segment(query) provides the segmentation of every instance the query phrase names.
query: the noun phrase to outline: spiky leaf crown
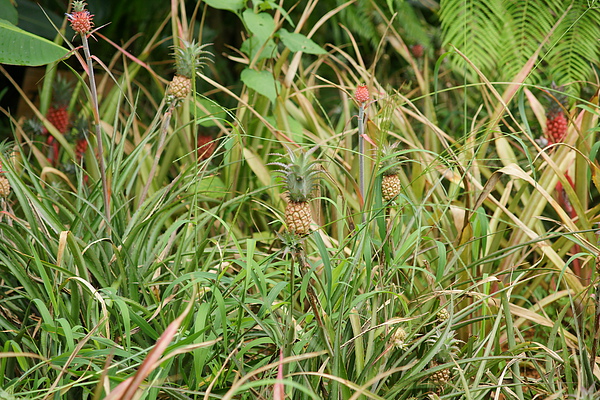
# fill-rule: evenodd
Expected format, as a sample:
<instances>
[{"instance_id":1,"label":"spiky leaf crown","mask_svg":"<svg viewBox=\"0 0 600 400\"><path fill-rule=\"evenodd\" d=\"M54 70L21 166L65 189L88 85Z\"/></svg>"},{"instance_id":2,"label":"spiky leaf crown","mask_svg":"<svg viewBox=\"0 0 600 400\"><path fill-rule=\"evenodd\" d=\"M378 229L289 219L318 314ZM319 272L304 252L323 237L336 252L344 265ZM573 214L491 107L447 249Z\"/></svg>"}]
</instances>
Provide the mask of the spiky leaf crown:
<instances>
[{"instance_id":1,"label":"spiky leaf crown","mask_svg":"<svg viewBox=\"0 0 600 400\"><path fill-rule=\"evenodd\" d=\"M318 160L312 160L311 155L317 149L314 147L308 151L296 153L288 150L288 157L290 161L288 164L276 162L270 164L282 167L284 169L278 171L288 193L288 200L297 202L309 201L313 196L313 192L318 184L320 171L316 167Z\"/></svg>"},{"instance_id":2,"label":"spiky leaf crown","mask_svg":"<svg viewBox=\"0 0 600 400\"><path fill-rule=\"evenodd\" d=\"M79 12L84 11L87 4L83 1L78 0L73 2L73 11L75 12Z\"/></svg>"},{"instance_id":3,"label":"spiky leaf crown","mask_svg":"<svg viewBox=\"0 0 600 400\"><path fill-rule=\"evenodd\" d=\"M445 363L455 358L459 350L458 343L460 342L455 337L455 331L445 331L443 332L436 328L436 332L426 341L430 344L438 348L436 358L440 361Z\"/></svg>"},{"instance_id":4,"label":"spiky leaf crown","mask_svg":"<svg viewBox=\"0 0 600 400\"><path fill-rule=\"evenodd\" d=\"M565 90L564 86L557 86L553 81L551 87L552 91L547 92L546 96L548 100L549 104L547 111L547 116L554 117L560 114L564 114L564 110L568 105L568 99L564 91Z\"/></svg>"},{"instance_id":5,"label":"spiky leaf crown","mask_svg":"<svg viewBox=\"0 0 600 400\"><path fill-rule=\"evenodd\" d=\"M397 175L401 168L400 163L401 160L398 154L398 148L399 144L397 141L396 143L383 145L381 149L381 169L383 175Z\"/></svg>"},{"instance_id":6,"label":"spiky leaf crown","mask_svg":"<svg viewBox=\"0 0 600 400\"><path fill-rule=\"evenodd\" d=\"M181 47L175 47L173 53L175 60L177 74L191 79L195 74L196 70L201 70L206 63L205 61L212 60L207 56L213 54L203 49L211 44L198 45L193 39L190 43L181 39Z\"/></svg>"},{"instance_id":7,"label":"spiky leaf crown","mask_svg":"<svg viewBox=\"0 0 600 400\"><path fill-rule=\"evenodd\" d=\"M60 107L67 106L69 103L73 94L73 85L63 77L60 75L58 75L52 84L53 92L53 106Z\"/></svg>"}]
</instances>

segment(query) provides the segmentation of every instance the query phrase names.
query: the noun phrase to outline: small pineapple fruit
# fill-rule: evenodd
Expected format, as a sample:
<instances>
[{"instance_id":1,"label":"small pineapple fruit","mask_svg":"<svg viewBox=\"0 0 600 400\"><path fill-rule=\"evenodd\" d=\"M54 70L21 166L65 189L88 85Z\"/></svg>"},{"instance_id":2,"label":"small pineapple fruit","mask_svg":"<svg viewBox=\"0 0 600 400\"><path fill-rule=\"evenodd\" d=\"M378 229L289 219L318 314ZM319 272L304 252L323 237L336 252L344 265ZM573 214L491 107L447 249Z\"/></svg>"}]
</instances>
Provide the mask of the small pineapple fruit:
<instances>
[{"instance_id":1,"label":"small pineapple fruit","mask_svg":"<svg viewBox=\"0 0 600 400\"><path fill-rule=\"evenodd\" d=\"M87 35L91 30L94 25L92 20L93 14L90 14L88 10L85 9L86 3L82 1L75 1L73 4L73 12L70 14L66 14L73 30L77 33L81 35Z\"/></svg>"},{"instance_id":2,"label":"small pineapple fruit","mask_svg":"<svg viewBox=\"0 0 600 400\"><path fill-rule=\"evenodd\" d=\"M437 347L441 340L441 345L439 345L438 352L431 362L431 368L434 368L438 366L452 361L456 358L458 350L458 341L455 337L455 331L443 332L436 327L436 332L431 338L427 340L428 343ZM433 372L430 376L430 381L442 391L445 384L447 384L451 377L451 368L445 368L441 370Z\"/></svg>"},{"instance_id":3,"label":"small pineapple fruit","mask_svg":"<svg viewBox=\"0 0 600 400\"><path fill-rule=\"evenodd\" d=\"M215 141L211 135L207 134L198 135L197 142L197 152L198 160L203 161L209 159L212 155L216 149L216 145Z\"/></svg>"},{"instance_id":4,"label":"small pineapple fruit","mask_svg":"<svg viewBox=\"0 0 600 400\"><path fill-rule=\"evenodd\" d=\"M430 377L431 382L436 386L441 387L447 384L451 377L451 372L449 368L446 368L432 373ZM431 368L434 368L440 365L437 361L431 361Z\"/></svg>"},{"instance_id":5,"label":"small pineapple fruit","mask_svg":"<svg viewBox=\"0 0 600 400\"><path fill-rule=\"evenodd\" d=\"M87 137L88 127L88 121L84 118L79 118L73 125L71 140L75 141L75 158L74 160L76 163L83 164L85 154L88 148L89 144Z\"/></svg>"},{"instance_id":6,"label":"small pineapple fruit","mask_svg":"<svg viewBox=\"0 0 600 400\"><path fill-rule=\"evenodd\" d=\"M553 82L552 88L558 90L554 97L550 99L551 103L546 114L546 125L545 136L549 143L550 144L558 143L564 140L567 132L567 120L563 109L567 106L567 97L562 93L562 89L557 87Z\"/></svg>"},{"instance_id":7,"label":"small pineapple fruit","mask_svg":"<svg viewBox=\"0 0 600 400\"><path fill-rule=\"evenodd\" d=\"M401 182L398 176L400 169L399 163L400 161L397 152L398 142L391 145L387 144L383 146L381 151L382 155L381 164L382 175L383 174L381 187L383 199L388 202L394 199L400 194L401 188Z\"/></svg>"},{"instance_id":8,"label":"small pineapple fruit","mask_svg":"<svg viewBox=\"0 0 600 400\"><path fill-rule=\"evenodd\" d=\"M5 171L4 172L2 168L2 164L0 161L0 198L7 198L10 193L10 188L11 190L10 184L7 178L3 175L2 175Z\"/></svg>"},{"instance_id":9,"label":"small pineapple fruit","mask_svg":"<svg viewBox=\"0 0 600 400\"><path fill-rule=\"evenodd\" d=\"M11 188L10 184L7 178L2 175L0 175L0 198L6 198L9 196Z\"/></svg>"},{"instance_id":10,"label":"small pineapple fruit","mask_svg":"<svg viewBox=\"0 0 600 400\"><path fill-rule=\"evenodd\" d=\"M316 167L316 161L311 160L311 155L318 148L314 146L311 150L297 154L288 150L290 164L276 163L271 163L285 168L279 171L283 180L287 193L287 198L288 202L285 212L285 220L288 231L296 235L301 236L308 234L310 231L310 225L312 221L311 209L309 203L313 196L313 192L317 185L319 177L319 171Z\"/></svg>"},{"instance_id":11,"label":"small pineapple fruit","mask_svg":"<svg viewBox=\"0 0 600 400\"><path fill-rule=\"evenodd\" d=\"M370 94L366 84L361 84L356 87L354 95L356 101L363 107L364 103L368 102L370 98Z\"/></svg>"},{"instance_id":12,"label":"small pineapple fruit","mask_svg":"<svg viewBox=\"0 0 600 400\"><path fill-rule=\"evenodd\" d=\"M445 308L441 308L436 315L439 322L443 322L448 320L450 317L450 315L447 309Z\"/></svg>"},{"instance_id":13,"label":"small pineapple fruit","mask_svg":"<svg viewBox=\"0 0 600 400\"><path fill-rule=\"evenodd\" d=\"M391 338L394 346L402 350L406 350L407 346L406 342L405 342L407 335L406 331L401 327L398 327L393 333Z\"/></svg>"},{"instance_id":14,"label":"small pineapple fruit","mask_svg":"<svg viewBox=\"0 0 600 400\"><path fill-rule=\"evenodd\" d=\"M176 69L176 73L169 85L166 95L176 101L185 99L191 93L192 87L192 83L191 79L195 77L196 70L200 69L205 65L204 61L208 59L205 55L211 53L202 49L210 44L199 45L194 41L188 42L181 39L181 46L175 48L174 53Z\"/></svg>"}]
</instances>

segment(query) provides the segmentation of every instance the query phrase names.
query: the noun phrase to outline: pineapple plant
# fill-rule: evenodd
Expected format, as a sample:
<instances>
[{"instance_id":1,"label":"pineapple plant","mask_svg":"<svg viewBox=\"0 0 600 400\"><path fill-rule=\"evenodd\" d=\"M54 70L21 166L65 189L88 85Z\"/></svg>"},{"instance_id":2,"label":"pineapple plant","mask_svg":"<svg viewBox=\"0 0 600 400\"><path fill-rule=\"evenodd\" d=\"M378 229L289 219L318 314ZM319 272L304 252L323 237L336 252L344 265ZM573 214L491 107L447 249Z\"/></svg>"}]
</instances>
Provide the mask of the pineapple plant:
<instances>
[{"instance_id":1,"label":"pineapple plant","mask_svg":"<svg viewBox=\"0 0 600 400\"><path fill-rule=\"evenodd\" d=\"M62 135L68 131L70 123L68 110L68 106L73 93L72 86L65 78L58 76L53 83L53 101L46 114L46 118Z\"/></svg>"},{"instance_id":2,"label":"pineapple plant","mask_svg":"<svg viewBox=\"0 0 600 400\"><path fill-rule=\"evenodd\" d=\"M78 34L83 35L87 35L91 30L94 25L92 20L93 14L90 14L88 10L86 10L86 3L82 1L73 1L73 12L70 14L66 14L73 30Z\"/></svg>"},{"instance_id":3,"label":"pineapple plant","mask_svg":"<svg viewBox=\"0 0 600 400\"><path fill-rule=\"evenodd\" d=\"M401 190L401 182L398 174L400 170L400 165L399 167L400 160L397 154L398 142L391 145L389 144L382 145L381 153L382 157L381 160L382 182L381 187L383 199L388 202L391 201L399 195Z\"/></svg>"},{"instance_id":4,"label":"pineapple plant","mask_svg":"<svg viewBox=\"0 0 600 400\"><path fill-rule=\"evenodd\" d=\"M436 331L427 342L438 349L437 353L431 361L430 365L432 369L452 361L456 358L458 350L458 341L455 337L455 331L441 331L436 327ZM433 372L430 376L430 380L441 392L450 379L452 374L450 368L446 368Z\"/></svg>"},{"instance_id":5,"label":"pineapple plant","mask_svg":"<svg viewBox=\"0 0 600 400\"><path fill-rule=\"evenodd\" d=\"M73 92L71 84L59 75L53 83L53 101L46 114L46 118L61 134L65 134L69 130L70 122L68 110L68 106ZM54 136L50 135L47 129L43 130L44 135L47 135L46 143L48 146L48 159L54 166L58 162L60 147L60 145Z\"/></svg>"},{"instance_id":6,"label":"pineapple plant","mask_svg":"<svg viewBox=\"0 0 600 400\"><path fill-rule=\"evenodd\" d=\"M301 152L297 154L288 149L288 155L290 163L286 164L277 162L271 164L284 168L278 171L281 175L286 191L287 203L285 211L285 222L289 232L298 236L304 236L310 232L310 225L312 221L312 215L310 206L310 202L319 179L319 171L316 167L316 160L311 160L311 156L317 147L314 147L306 152Z\"/></svg>"},{"instance_id":7,"label":"pineapple plant","mask_svg":"<svg viewBox=\"0 0 600 400\"><path fill-rule=\"evenodd\" d=\"M546 121L545 138L548 142L550 144L558 143L564 140L567 132L567 119L564 110L567 105L567 97L562 93L563 89L558 87L553 83L551 88L558 90L554 97L550 98L551 104L548 108L546 116Z\"/></svg>"},{"instance_id":8,"label":"pineapple plant","mask_svg":"<svg viewBox=\"0 0 600 400\"><path fill-rule=\"evenodd\" d=\"M205 56L211 53L203 49L210 44L199 45L194 41L188 42L181 39L181 47L175 47L174 54L176 70L175 75L169 85L167 91L168 98L172 101L177 101L185 99L192 92L192 79L195 75L196 71L202 68L208 58Z\"/></svg>"}]
</instances>

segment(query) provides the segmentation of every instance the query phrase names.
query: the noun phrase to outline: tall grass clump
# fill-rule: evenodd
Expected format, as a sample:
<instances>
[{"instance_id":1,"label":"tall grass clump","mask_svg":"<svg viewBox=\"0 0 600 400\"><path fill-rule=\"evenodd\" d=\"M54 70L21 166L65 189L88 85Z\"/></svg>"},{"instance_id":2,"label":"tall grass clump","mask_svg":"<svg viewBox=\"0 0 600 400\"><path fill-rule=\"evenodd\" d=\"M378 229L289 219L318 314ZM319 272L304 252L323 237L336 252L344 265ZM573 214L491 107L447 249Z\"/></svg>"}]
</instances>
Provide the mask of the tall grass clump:
<instances>
[{"instance_id":1,"label":"tall grass clump","mask_svg":"<svg viewBox=\"0 0 600 400\"><path fill-rule=\"evenodd\" d=\"M405 41L401 23L383 7L375 7L379 46L370 51L343 25L344 43L316 41L352 2L336 4L322 15L317 0L290 9L214 1L189 5L173 0L169 15L136 55L90 27L72 41L63 31L58 36L70 49L79 66L50 65L45 80L58 80L56 70L74 85L67 131L61 132L42 106L28 100L36 121L11 115L14 138L0 147L0 397L23 399L383 399L592 398L597 395L598 315L597 311L598 221L598 86L589 82L591 97L554 84L530 83L528 77L544 72L540 44L509 80L493 82L477 62L458 48L433 59L433 51L415 52ZM205 22L214 15L237 23L243 30L243 44L220 51L206 40ZM381 70L389 58L397 60L410 84L393 87ZM112 61L95 57L92 36L115 46ZM229 82L219 66L234 63L240 82ZM173 54L170 60L154 60L162 45ZM42 98L52 99L52 83L43 82ZM457 56L464 71L463 79L456 80Z\"/></svg>"}]
</instances>

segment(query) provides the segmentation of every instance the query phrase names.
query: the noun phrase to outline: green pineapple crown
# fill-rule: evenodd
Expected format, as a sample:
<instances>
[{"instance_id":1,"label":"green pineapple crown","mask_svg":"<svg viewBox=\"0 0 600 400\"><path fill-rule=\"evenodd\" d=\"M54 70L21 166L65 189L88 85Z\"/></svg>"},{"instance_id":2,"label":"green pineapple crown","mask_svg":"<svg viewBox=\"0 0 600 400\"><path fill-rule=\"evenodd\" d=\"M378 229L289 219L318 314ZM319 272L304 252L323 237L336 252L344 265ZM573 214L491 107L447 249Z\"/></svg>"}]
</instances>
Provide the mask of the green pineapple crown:
<instances>
[{"instance_id":1,"label":"green pineapple crown","mask_svg":"<svg viewBox=\"0 0 600 400\"><path fill-rule=\"evenodd\" d=\"M175 59L176 73L177 74L191 79L195 74L196 70L201 70L207 62L212 59L207 55L212 55L212 53L203 49L210 45L210 43L199 45L193 40L189 42L181 39L180 47L175 47L173 55Z\"/></svg>"},{"instance_id":2,"label":"green pineapple crown","mask_svg":"<svg viewBox=\"0 0 600 400\"><path fill-rule=\"evenodd\" d=\"M383 175L397 175L401 168L400 165L401 159L398 153L399 142L396 142L392 144L385 143L381 148L381 170Z\"/></svg>"},{"instance_id":3,"label":"green pineapple crown","mask_svg":"<svg viewBox=\"0 0 600 400\"><path fill-rule=\"evenodd\" d=\"M72 97L73 93L73 88L72 84L60 75L58 75L52 84L53 92L53 105L58 108L59 107L66 107L69 103Z\"/></svg>"},{"instance_id":4,"label":"green pineapple crown","mask_svg":"<svg viewBox=\"0 0 600 400\"><path fill-rule=\"evenodd\" d=\"M313 198L313 193L318 183L320 171L316 167L318 160L312 160L311 156L317 148L316 146L307 151L295 153L288 149L288 156L290 163L287 164L278 162L269 163L272 165L276 165L284 169L275 171L280 173L280 177L288 193L288 200L296 202L308 201Z\"/></svg>"},{"instance_id":5,"label":"green pineapple crown","mask_svg":"<svg viewBox=\"0 0 600 400\"><path fill-rule=\"evenodd\" d=\"M547 114L550 115L563 113L564 108L568 107L568 100L565 90L564 86L559 86L554 82L552 82L551 87L552 91L547 91L546 98L548 99L549 105L547 109Z\"/></svg>"},{"instance_id":6,"label":"green pineapple crown","mask_svg":"<svg viewBox=\"0 0 600 400\"><path fill-rule=\"evenodd\" d=\"M427 340L427 342L438 349L436 355L437 360L443 363L450 361L455 358L459 350L458 346L459 340L455 339L455 331L446 331L446 330L442 332L439 328L435 328L435 332L432 337Z\"/></svg>"},{"instance_id":7,"label":"green pineapple crown","mask_svg":"<svg viewBox=\"0 0 600 400\"><path fill-rule=\"evenodd\" d=\"M73 12L80 12L85 10L87 4L83 1L78 0L73 2Z\"/></svg>"}]
</instances>

